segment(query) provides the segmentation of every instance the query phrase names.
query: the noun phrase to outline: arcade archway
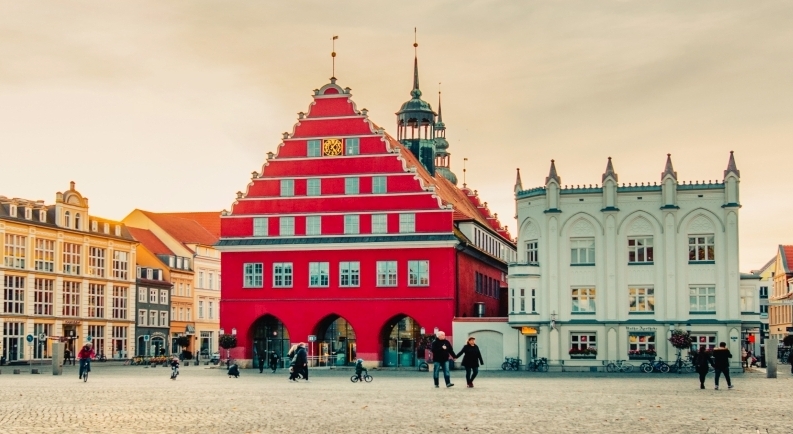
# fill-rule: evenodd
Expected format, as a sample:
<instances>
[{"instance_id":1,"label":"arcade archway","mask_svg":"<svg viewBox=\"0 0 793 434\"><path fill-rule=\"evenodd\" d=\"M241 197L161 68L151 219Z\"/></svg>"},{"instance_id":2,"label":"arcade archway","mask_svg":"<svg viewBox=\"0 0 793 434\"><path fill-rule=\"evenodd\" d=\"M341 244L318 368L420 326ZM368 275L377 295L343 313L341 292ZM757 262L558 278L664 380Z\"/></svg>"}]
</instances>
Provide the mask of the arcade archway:
<instances>
[{"instance_id":1,"label":"arcade archway","mask_svg":"<svg viewBox=\"0 0 793 434\"><path fill-rule=\"evenodd\" d=\"M268 314L261 317L255 321L250 330L253 346L253 352L252 356L254 369L259 367L259 354L263 354L265 361L265 365L269 364L269 356L272 351L279 355L281 361L279 367L283 367L290 345L288 330L280 320L274 316Z\"/></svg>"},{"instance_id":2,"label":"arcade archway","mask_svg":"<svg viewBox=\"0 0 793 434\"><path fill-rule=\"evenodd\" d=\"M319 364L330 366L349 366L354 365L357 358L357 348L355 331L346 319L337 315L331 315L322 320L317 327L316 334L318 338L317 354L319 357Z\"/></svg>"},{"instance_id":3,"label":"arcade archway","mask_svg":"<svg viewBox=\"0 0 793 434\"><path fill-rule=\"evenodd\" d=\"M381 336L384 352L383 367L410 367L417 366L419 349L418 346L421 340L421 326L412 318L405 315L400 315L389 320L384 326Z\"/></svg>"}]
</instances>

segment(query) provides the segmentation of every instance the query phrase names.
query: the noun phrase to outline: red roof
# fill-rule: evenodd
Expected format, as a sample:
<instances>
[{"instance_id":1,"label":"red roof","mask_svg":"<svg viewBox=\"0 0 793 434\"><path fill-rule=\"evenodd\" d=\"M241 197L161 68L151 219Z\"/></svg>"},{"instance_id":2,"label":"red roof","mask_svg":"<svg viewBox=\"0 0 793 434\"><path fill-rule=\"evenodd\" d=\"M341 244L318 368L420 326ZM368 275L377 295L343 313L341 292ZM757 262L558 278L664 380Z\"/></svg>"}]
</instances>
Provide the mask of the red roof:
<instances>
[{"instance_id":1,"label":"red roof","mask_svg":"<svg viewBox=\"0 0 793 434\"><path fill-rule=\"evenodd\" d=\"M793 245L780 245L780 249L783 254L783 263L785 267L785 273L789 273L793 272Z\"/></svg>"},{"instance_id":2,"label":"red roof","mask_svg":"<svg viewBox=\"0 0 793 434\"><path fill-rule=\"evenodd\" d=\"M218 238L220 237L220 212L212 211L207 212L186 212L164 213L158 213L159 216L173 217L192 220L196 222L211 234Z\"/></svg>"},{"instance_id":3,"label":"red roof","mask_svg":"<svg viewBox=\"0 0 793 434\"><path fill-rule=\"evenodd\" d=\"M141 212L175 239L183 244L199 244L211 246L215 244L218 240L219 228L214 227L214 232L211 232L196 220L189 216L208 214L206 213L155 213L141 210ZM220 214L215 212L217 220L217 226L219 226ZM201 216L201 220L208 220L206 216Z\"/></svg>"},{"instance_id":4,"label":"red roof","mask_svg":"<svg viewBox=\"0 0 793 434\"><path fill-rule=\"evenodd\" d=\"M155 235L150 230L131 227L127 227L132 237L142 244L147 249L152 253L156 255L160 254L165 255L173 255L173 252Z\"/></svg>"}]
</instances>

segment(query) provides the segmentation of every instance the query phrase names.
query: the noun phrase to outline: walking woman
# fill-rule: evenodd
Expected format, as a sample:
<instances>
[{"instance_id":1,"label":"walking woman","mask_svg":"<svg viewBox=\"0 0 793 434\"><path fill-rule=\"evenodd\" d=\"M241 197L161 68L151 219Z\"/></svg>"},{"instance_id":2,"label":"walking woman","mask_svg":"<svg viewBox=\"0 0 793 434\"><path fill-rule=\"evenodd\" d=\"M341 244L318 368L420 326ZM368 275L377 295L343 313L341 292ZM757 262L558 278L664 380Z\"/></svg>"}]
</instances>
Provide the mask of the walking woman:
<instances>
[{"instance_id":1,"label":"walking woman","mask_svg":"<svg viewBox=\"0 0 793 434\"><path fill-rule=\"evenodd\" d=\"M694 363L696 370L699 375L700 385L700 389L705 389L704 383L711 364L710 355L706 352L706 348L703 346L701 346L695 358Z\"/></svg>"},{"instance_id":2,"label":"walking woman","mask_svg":"<svg viewBox=\"0 0 793 434\"><path fill-rule=\"evenodd\" d=\"M462 355L464 356L461 364L465 368L466 372L467 388L473 388L474 386L473 382L478 374L478 367L484 364L479 348L475 343L475 337L469 337L466 344L456 356L457 359Z\"/></svg>"}]
</instances>

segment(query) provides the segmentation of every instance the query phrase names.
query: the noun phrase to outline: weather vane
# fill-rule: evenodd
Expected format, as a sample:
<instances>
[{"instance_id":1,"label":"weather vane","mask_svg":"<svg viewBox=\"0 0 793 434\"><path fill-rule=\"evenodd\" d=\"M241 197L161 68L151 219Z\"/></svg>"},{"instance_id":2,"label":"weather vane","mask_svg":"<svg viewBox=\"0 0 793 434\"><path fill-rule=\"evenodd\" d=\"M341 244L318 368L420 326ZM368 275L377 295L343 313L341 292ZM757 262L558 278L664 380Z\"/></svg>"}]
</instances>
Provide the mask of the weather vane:
<instances>
[{"instance_id":1,"label":"weather vane","mask_svg":"<svg viewBox=\"0 0 793 434\"><path fill-rule=\"evenodd\" d=\"M335 59L336 55L335 48L335 42L338 38L339 37L335 34L332 38L332 51L331 55L332 59L332 78L336 79L335 78Z\"/></svg>"},{"instance_id":2,"label":"weather vane","mask_svg":"<svg viewBox=\"0 0 793 434\"><path fill-rule=\"evenodd\" d=\"M468 160L468 159L466 156L464 159L463 178L463 188L465 188L467 187L466 180L466 164Z\"/></svg>"}]
</instances>

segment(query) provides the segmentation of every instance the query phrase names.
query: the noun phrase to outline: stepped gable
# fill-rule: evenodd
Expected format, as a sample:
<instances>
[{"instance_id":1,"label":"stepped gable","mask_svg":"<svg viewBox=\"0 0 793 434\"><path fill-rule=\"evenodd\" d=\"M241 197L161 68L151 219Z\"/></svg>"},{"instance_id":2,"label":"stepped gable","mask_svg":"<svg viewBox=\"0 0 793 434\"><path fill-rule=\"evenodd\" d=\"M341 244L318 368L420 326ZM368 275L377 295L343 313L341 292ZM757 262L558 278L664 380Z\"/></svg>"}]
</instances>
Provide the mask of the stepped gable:
<instances>
[{"instance_id":1,"label":"stepped gable","mask_svg":"<svg viewBox=\"0 0 793 434\"><path fill-rule=\"evenodd\" d=\"M153 254L158 255L174 255L174 253L155 235L149 230L131 227L127 227L128 231L133 238L140 243Z\"/></svg>"}]
</instances>

